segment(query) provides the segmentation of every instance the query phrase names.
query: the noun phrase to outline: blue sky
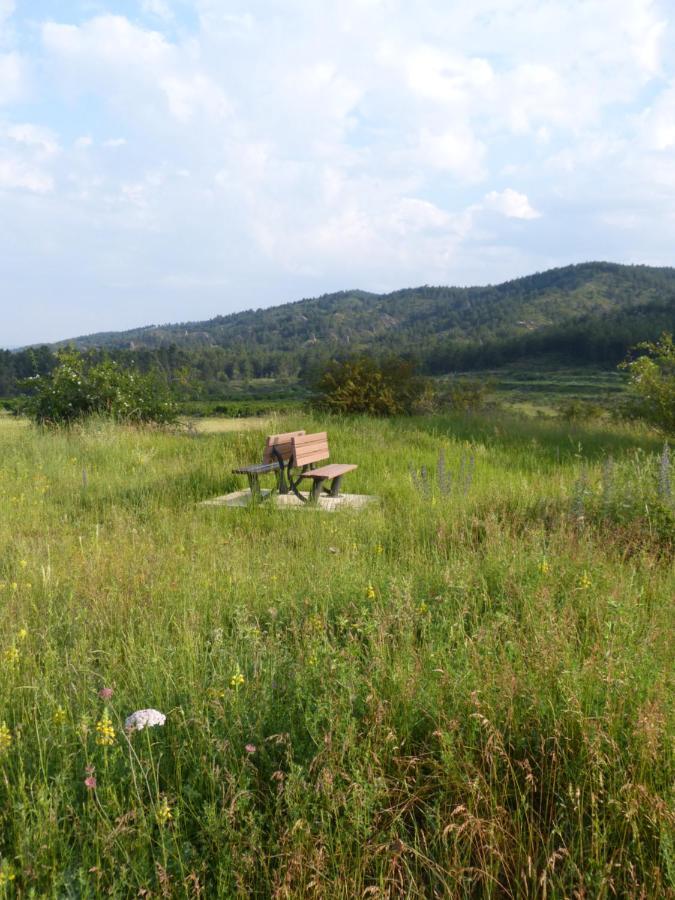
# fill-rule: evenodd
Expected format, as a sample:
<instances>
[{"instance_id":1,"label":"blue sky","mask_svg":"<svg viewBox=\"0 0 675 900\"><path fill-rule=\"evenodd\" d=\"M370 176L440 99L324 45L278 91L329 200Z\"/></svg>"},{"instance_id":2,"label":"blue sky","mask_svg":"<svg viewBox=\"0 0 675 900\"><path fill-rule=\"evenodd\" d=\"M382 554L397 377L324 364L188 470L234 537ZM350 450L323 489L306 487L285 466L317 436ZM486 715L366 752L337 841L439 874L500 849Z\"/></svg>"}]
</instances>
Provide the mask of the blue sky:
<instances>
[{"instance_id":1,"label":"blue sky","mask_svg":"<svg viewBox=\"0 0 675 900\"><path fill-rule=\"evenodd\" d=\"M193 320L352 287L381 291L419 284L492 283L550 267L593 258L666 265L675 263L675 9L672 0L380 0L125 0L0 0L0 345L5 347L145 324Z\"/></svg>"}]
</instances>

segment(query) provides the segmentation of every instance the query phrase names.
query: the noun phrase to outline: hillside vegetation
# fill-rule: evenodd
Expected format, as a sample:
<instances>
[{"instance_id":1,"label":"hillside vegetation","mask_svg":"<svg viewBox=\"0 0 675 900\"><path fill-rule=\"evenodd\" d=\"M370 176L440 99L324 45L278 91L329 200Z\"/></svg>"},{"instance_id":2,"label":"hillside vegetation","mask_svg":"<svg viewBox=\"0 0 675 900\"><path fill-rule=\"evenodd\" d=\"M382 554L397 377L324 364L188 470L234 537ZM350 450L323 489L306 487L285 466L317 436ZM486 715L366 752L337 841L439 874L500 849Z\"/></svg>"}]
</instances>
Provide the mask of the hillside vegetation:
<instances>
[{"instance_id":1,"label":"hillside vegetation","mask_svg":"<svg viewBox=\"0 0 675 900\"><path fill-rule=\"evenodd\" d=\"M150 327L124 332L91 335L68 341L80 349L106 350L119 360L146 370L157 366L172 376L185 369L200 384L205 396L223 396L231 382L266 377L308 381L315 369L333 357L362 352L378 358L393 355L415 358L424 374L497 368L535 359L551 368L568 365L613 367L623 358L628 348L640 340L654 340L664 331L675 331L675 269L589 263L552 270L495 286L465 288L421 287L380 295L355 290L265 309L237 313L202 322ZM47 368L54 353L46 348L22 353L0 353L0 397L15 392L16 378Z\"/></svg>"},{"instance_id":2,"label":"hillside vegetation","mask_svg":"<svg viewBox=\"0 0 675 900\"><path fill-rule=\"evenodd\" d=\"M670 460L650 433L626 427L575 428L499 417L321 420L300 416L212 434L139 432L102 422L51 434L15 419L0 419L0 654L0 890L16 896L317 897L673 898L672 625L674 519ZM230 468L258 458L265 433L300 428L329 431L334 460L359 463L348 489L380 496L380 502L358 513L198 507L197 502L240 486ZM166 725L125 737L124 717L148 706L167 714Z\"/></svg>"}]
</instances>

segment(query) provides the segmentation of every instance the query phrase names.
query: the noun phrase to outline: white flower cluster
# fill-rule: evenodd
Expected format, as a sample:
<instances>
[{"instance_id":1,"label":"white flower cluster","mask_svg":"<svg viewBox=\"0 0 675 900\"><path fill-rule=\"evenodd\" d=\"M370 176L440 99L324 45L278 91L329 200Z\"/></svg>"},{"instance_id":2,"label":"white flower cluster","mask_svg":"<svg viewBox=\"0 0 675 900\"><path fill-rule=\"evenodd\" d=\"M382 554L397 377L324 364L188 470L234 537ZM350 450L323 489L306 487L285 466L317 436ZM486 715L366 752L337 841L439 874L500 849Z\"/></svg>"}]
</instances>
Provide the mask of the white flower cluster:
<instances>
[{"instance_id":1,"label":"white flower cluster","mask_svg":"<svg viewBox=\"0 0 675 900\"><path fill-rule=\"evenodd\" d=\"M166 719L166 715L155 709L144 709L136 711L126 718L125 723L125 729L128 731L140 731L147 727L164 726Z\"/></svg>"}]
</instances>

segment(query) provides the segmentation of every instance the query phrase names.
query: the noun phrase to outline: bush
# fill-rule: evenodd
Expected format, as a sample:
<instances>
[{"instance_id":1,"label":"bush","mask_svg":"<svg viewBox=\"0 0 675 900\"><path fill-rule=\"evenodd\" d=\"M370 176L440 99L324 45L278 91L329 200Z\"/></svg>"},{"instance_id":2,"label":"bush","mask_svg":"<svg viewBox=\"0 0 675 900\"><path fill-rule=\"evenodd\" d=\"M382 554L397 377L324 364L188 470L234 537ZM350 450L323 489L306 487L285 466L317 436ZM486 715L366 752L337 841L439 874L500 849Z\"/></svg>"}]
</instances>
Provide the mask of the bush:
<instances>
[{"instance_id":1,"label":"bush","mask_svg":"<svg viewBox=\"0 0 675 900\"><path fill-rule=\"evenodd\" d=\"M635 360L625 360L620 367L628 370L630 383L630 397L626 410L628 415L643 419L666 433L675 433L675 346L672 335L664 332L657 342L646 342L637 345L636 349L646 351Z\"/></svg>"},{"instance_id":2,"label":"bush","mask_svg":"<svg viewBox=\"0 0 675 900\"><path fill-rule=\"evenodd\" d=\"M125 422L140 423L171 424L177 421L177 408L171 399L166 385L154 374L140 374L133 370L124 370L113 360L105 360L97 364L89 364L84 357L72 350L59 352L57 366L50 374L35 376L24 381L23 386L29 389L31 395L27 403L27 411L38 424L53 425L71 424L93 415L101 415Z\"/></svg>"},{"instance_id":3,"label":"bush","mask_svg":"<svg viewBox=\"0 0 675 900\"><path fill-rule=\"evenodd\" d=\"M317 386L317 401L319 406L335 413L364 414L379 416L415 413L417 404L424 396L427 390L427 381L415 375L415 368L412 363L398 359L391 359L378 363L367 357L356 357L344 361L331 363L320 375Z\"/></svg>"},{"instance_id":4,"label":"bush","mask_svg":"<svg viewBox=\"0 0 675 900\"><path fill-rule=\"evenodd\" d=\"M449 409L459 412L477 412L485 407L489 392L494 389L495 382L490 379L479 381L475 379L459 378L453 378L448 382L446 382L435 398L435 410L439 411Z\"/></svg>"},{"instance_id":5,"label":"bush","mask_svg":"<svg viewBox=\"0 0 675 900\"><path fill-rule=\"evenodd\" d=\"M605 410L598 404L577 398L570 398L561 403L559 407L559 416L568 422L585 421L600 418Z\"/></svg>"}]
</instances>

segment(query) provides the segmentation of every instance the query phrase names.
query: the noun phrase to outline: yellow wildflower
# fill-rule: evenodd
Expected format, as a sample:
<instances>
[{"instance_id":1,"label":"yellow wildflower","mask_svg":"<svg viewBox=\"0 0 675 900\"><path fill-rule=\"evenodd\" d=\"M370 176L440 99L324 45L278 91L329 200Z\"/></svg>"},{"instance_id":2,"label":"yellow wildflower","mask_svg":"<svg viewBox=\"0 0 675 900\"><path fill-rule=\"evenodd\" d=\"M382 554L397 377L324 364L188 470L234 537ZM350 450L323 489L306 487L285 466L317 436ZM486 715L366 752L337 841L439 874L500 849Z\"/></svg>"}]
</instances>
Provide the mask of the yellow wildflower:
<instances>
[{"instance_id":1,"label":"yellow wildflower","mask_svg":"<svg viewBox=\"0 0 675 900\"><path fill-rule=\"evenodd\" d=\"M96 724L96 743L101 746L109 746L113 744L115 740L115 731L107 711L105 711L101 719Z\"/></svg>"},{"instance_id":2,"label":"yellow wildflower","mask_svg":"<svg viewBox=\"0 0 675 900\"><path fill-rule=\"evenodd\" d=\"M11 666L16 664L19 660L20 656L19 652L17 648L13 646L13 647L7 649L4 654L4 658L6 663Z\"/></svg>"},{"instance_id":3,"label":"yellow wildflower","mask_svg":"<svg viewBox=\"0 0 675 900\"><path fill-rule=\"evenodd\" d=\"M0 722L0 753L6 751L11 745L13 739L11 732L7 726L5 721Z\"/></svg>"},{"instance_id":4,"label":"yellow wildflower","mask_svg":"<svg viewBox=\"0 0 675 900\"><path fill-rule=\"evenodd\" d=\"M539 571L543 576L549 573L550 567L548 561L544 558L539 565Z\"/></svg>"},{"instance_id":5,"label":"yellow wildflower","mask_svg":"<svg viewBox=\"0 0 675 900\"><path fill-rule=\"evenodd\" d=\"M168 800L164 797L157 810L156 817L157 821L160 826L163 826L173 819L173 815Z\"/></svg>"},{"instance_id":6,"label":"yellow wildflower","mask_svg":"<svg viewBox=\"0 0 675 900\"><path fill-rule=\"evenodd\" d=\"M587 571L585 569L578 581L578 587L583 590L589 589L592 585L592 581Z\"/></svg>"},{"instance_id":7,"label":"yellow wildflower","mask_svg":"<svg viewBox=\"0 0 675 900\"><path fill-rule=\"evenodd\" d=\"M369 583L366 589L366 595L367 599L374 599L376 595L375 589L371 583Z\"/></svg>"},{"instance_id":8,"label":"yellow wildflower","mask_svg":"<svg viewBox=\"0 0 675 900\"><path fill-rule=\"evenodd\" d=\"M66 719L66 713L64 709L61 705L58 705L53 714L53 721L56 726L61 726L65 723Z\"/></svg>"},{"instance_id":9,"label":"yellow wildflower","mask_svg":"<svg viewBox=\"0 0 675 900\"><path fill-rule=\"evenodd\" d=\"M26 639L28 635L28 630L24 627L22 627L18 632L17 637L18 635L18 639L22 641Z\"/></svg>"},{"instance_id":10,"label":"yellow wildflower","mask_svg":"<svg viewBox=\"0 0 675 900\"><path fill-rule=\"evenodd\" d=\"M26 560L23 559L19 561L19 564L21 568L26 568L28 564Z\"/></svg>"},{"instance_id":11,"label":"yellow wildflower","mask_svg":"<svg viewBox=\"0 0 675 900\"><path fill-rule=\"evenodd\" d=\"M16 582L12 582L11 586L12 590L17 590L18 588L18 583Z\"/></svg>"},{"instance_id":12,"label":"yellow wildflower","mask_svg":"<svg viewBox=\"0 0 675 900\"><path fill-rule=\"evenodd\" d=\"M314 667L316 666L318 661L316 655L312 653L308 658L307 662L310 667Z\"/></svg>"},{"instance_id":13,"label":"yellow wildflower","mask_svg":"<svg viewBox=\"0 0 675 900\"><path fill-rule=\"evenodd\" d=\"M0 869L0 888L4 887L8 884L15 882L15 875L14 871L10 865L3 863Z\"/></svg>"},{"instance_id":14,"label":"yellow wildflower","mask_svg":"<svg viewBox=\"0 0 675 900\"><path fill-rule=\"evenodd\" d=\"M230 680L230 686L236 689L243 685L245 681L244 675L239 671L237 671Z\"/></svg>"},{"instance_id":15,"label":"yellow wildflower","mask_svg":"<svg viewBox=\"0 0 675 900\"><path fill-rule=\"evenodd\" d=\"M426 615L427 614L429 610L427 605L425 601L423 601L419 604L418 608L418 612L422 615Z\"/></svg>"},{"instance_id":16,"label":"yellow wildflower","mask_svg":"<svg viewBox=\"0 0 675 900\"><path fill-rule=\"evenodd\" d=\"M377 554L381 554L384 552L384 548L381 544L377 544L375 547L375 553Z\"/></svg>"},{"instance_id":17,"label":"yellow wildflower","mask_svg":"<svg viewBox=\"0 0 675 900\"><path fill-rule=\"evenodd\" d=\"M210 698L216 700L221 700L225 698L225 693L222 689L214 687L210 687L207 692Z\"/></svg>"}]
</instances>

